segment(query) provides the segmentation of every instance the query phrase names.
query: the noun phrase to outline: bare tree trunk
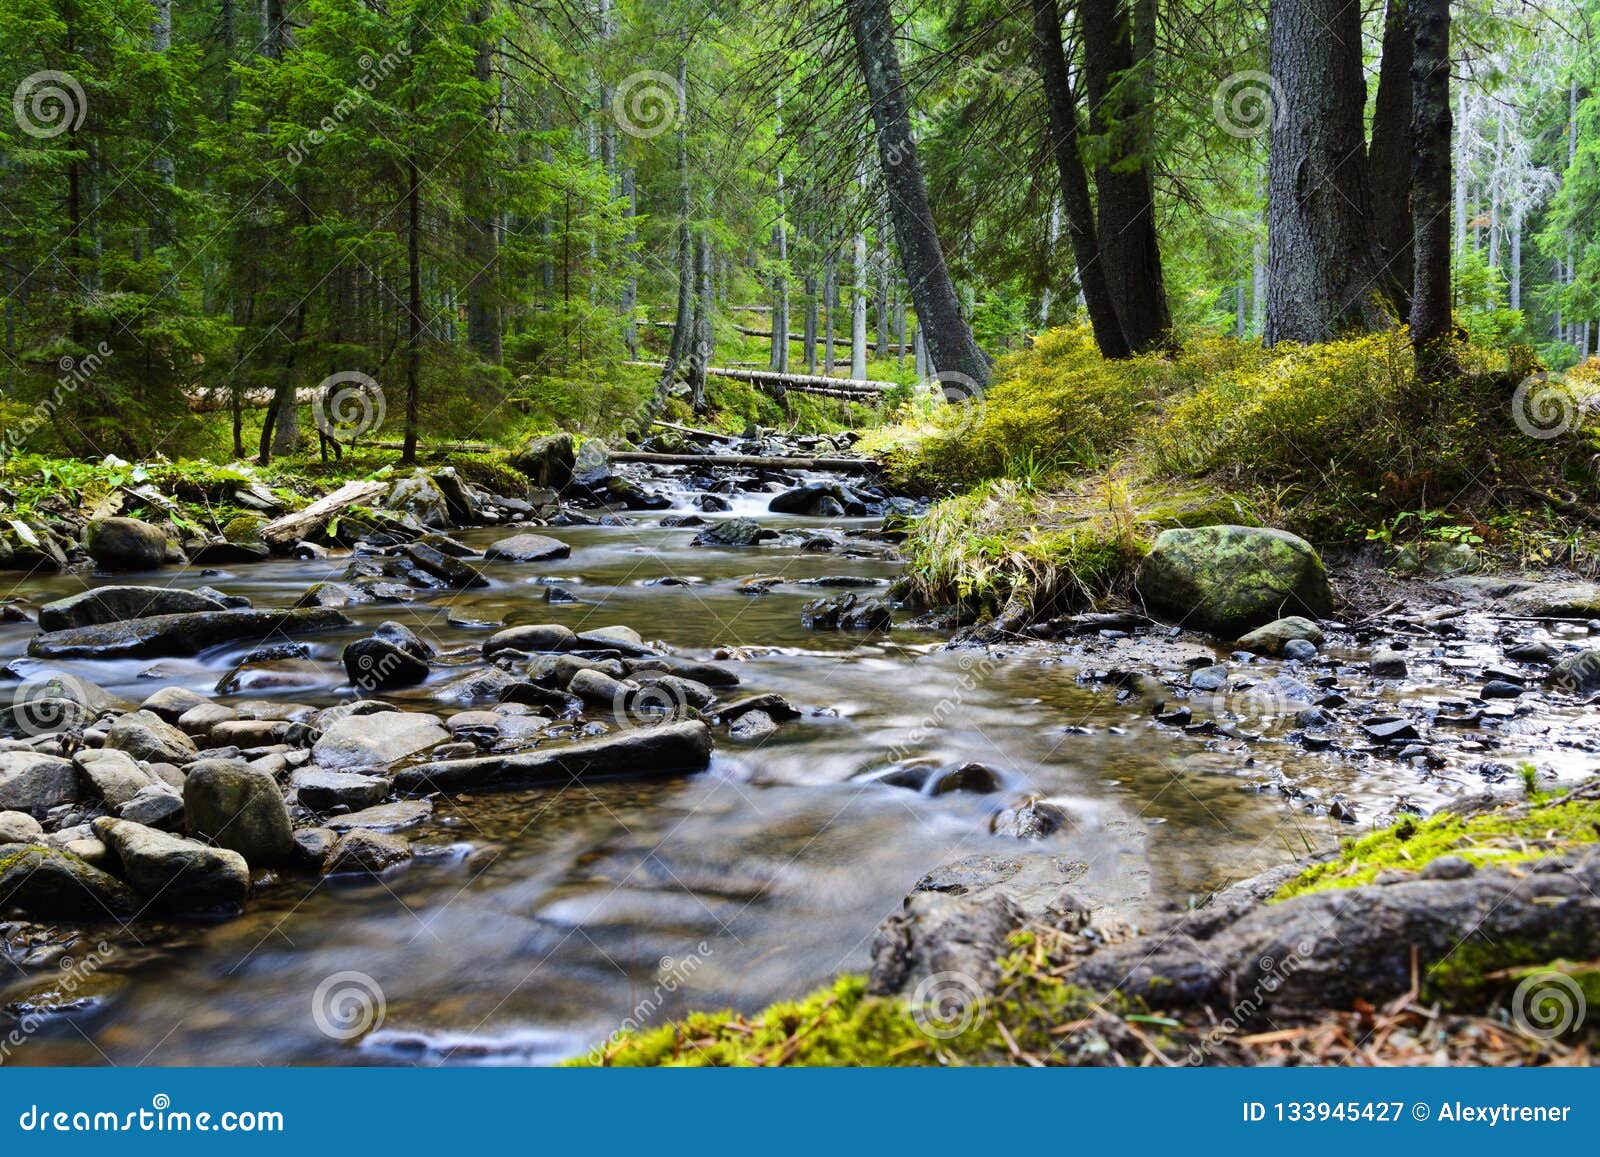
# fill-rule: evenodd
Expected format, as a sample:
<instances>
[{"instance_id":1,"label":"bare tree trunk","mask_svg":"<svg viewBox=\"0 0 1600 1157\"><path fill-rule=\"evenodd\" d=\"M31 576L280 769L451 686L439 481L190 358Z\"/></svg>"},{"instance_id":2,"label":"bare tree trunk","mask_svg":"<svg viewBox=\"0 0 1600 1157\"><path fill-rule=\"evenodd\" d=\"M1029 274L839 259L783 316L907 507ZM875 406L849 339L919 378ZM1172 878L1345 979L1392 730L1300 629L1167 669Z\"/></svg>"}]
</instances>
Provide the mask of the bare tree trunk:
<instances>
[{"instance_id":1,"label":"bare tree trunk","mask_svg":"<svg viewBox=\"0 0 1600 1157\"><path fill-rule=\"evenodd\" d=\"M423 317L420 242L422 228L420 195L421 171L414 152L408 152L406 157L407 215L408 335L406 365L406 410L401 462L407 464L415 463L419 429L421 350L423 335Z\"/></svg>"},{"instance_id":2,"label":"bare tree trunk","mask_svg":"<svg viewBox=\"0 0 1600 1157\"><path fill-rule=\"evenodd\" d=\"M1371 228L1364 131L1365 86L1362 71L1359 6L1348 0L1274 0L1269 10L1272 72L1287 99L1272 124L1269 163L1269 277L1265 343L1325 341L1347 331L1378 329L1389 323Z\"/></svg>"},{"instance_id":3,"label":"bare tree trunk","mask_svg":"<svg viewBox=\"0 0 1600 1157\"><path fill-rule=\"evenodd\" d=\"M852 263L853 276L851 318L851 343L850 374L853 379L860 380L866 377L866 349L867 337L868 293L867 250L864 232L857 230L853 240Z\"/></svg>"},{"instance_id":4,"label":"bare tree trunk","mask_svg":"<svg viewBox=\"0 0 1600 1157\"><path fill-rule=\"evenodd\" d=\"M494 186L481 174L475 174L466 181L465 200L469 208L466 226L468 280L465 289L467 300L467 342L482 361L497 365L503 361L500 311L497 288L501 223L494 207ZM475 48L474 77L481 85L493 81L494 47L486 36ZM485 102L482 112L487 133L497 132L498 99L491 95ZM472 19L475 25L486 25L493 16L492 0L483 0Z\"/></svg>"},{"instance_id":5,"label":"bare tree trunk","mask_svg":"<svg viewBox=\"0 0 1600 1157\"><path fill-rule=\"evenodd\" d=\"M932 217L924 178L911 129L908 97L893 40L895 25L888 0L847 0L860 68L869 96L878 139L880 163L902 264L917 310L920 328L927 331L931 356L939 371L963 375L970 382L962 393L986 387L990 365L975 340L961 309Z\"/></svg>"},{"instance_id":6,"label":"bare tree trunk","mask_svg":"<svg viewBox=\"0 0 1600 1157\"><path fill-rule=\"evenodd\" d=\"M803 350L807 375L815 375L817 366L818 320L818 279L814 273L808 273L804 280L804 288L806 303L805 328Z\"/></svg>"},{"instance_id":7,"label":"bare tree trunk","mask_svg":"<svg viewBox=\"0 0 1600 1157\"><path fill-rule=\"evenodd\" d=\"M824 376L831 376L835 357L835 312L837 304L837 260L834 254L830 253L825 262L823 293L823 304L825 331L824 338L823 369Z\"/></svg>"},{"instance_id":8,"label":"bare tree trunk","mask_svg":"<svg viewBox=\"0 0 1600 1157\"><path fill-rule=\"evenodd\" d=\"M1078 113L1062 42L1060 17L1055 0L1033 0L1034 58L1046 96L1051 141L1079 283L1098 349L1107 358L1122 358L1132 353L1107 281L1106 266L1101 254L1088 178L1080 150Z\"/></svg>"},{"instance_id":9,"label":"bare tree trunk","mask_svg":"<svg viewBox=\"0 0 1600 1157\"><path fill-rule=\"evenodd\" d=\"M690 365L689 382L692 408L696 414L704 413L706 408L705 388L706 384L706 370L714 356L713 314L715 302L713 273L714 269L713 249L709 233L701 230L698 237L698 290L694 321L695 343Z\"/></svg>"},{"instance_id":10,"label":"bare tree trunk","mask_svg":"<svg viewBox=\"0 0 1600 1157\"><path fill-rule=\"evenodd\" d=\"M1126 342L1133 351L1151 350L1169 341L1171 326L1155 225L1149 135L1148 85L1143 76L1152 63L1145 60L1135 72L1134 30L1128 7L1120 0L1080 0L1079 17L1084 46L1084 75L1089 98L1091 131L1098 137L1101 160L1094 173L1098 196L1098 238L1107 284ZM1153 29L1140 28L1143 39L1153 35Z\"/></svg>"},{"instance_id":11,"label":"bare tree trunk","mask_svg":"<svg viewBox=\"0 0 1600 1157\"><path fill-rule=\"evenodd\" d=\"M1413 69L1413 132L1412 201L1415 224L1415 270L1410 325L1419 375L1439 378L1455 368L1450 346L1452 332L1450 266L1449 201L1451 186L1450 160L1452 119L1449 86L1450 0L1409 0L1414 28Z\"/></svg>"},{"instance_id":12,"label":"bare tree trunk","mask_svg":"<svg viewBox=\"0 0 1600 1157\"><path fill-rule=\"evenodd\" d=\"M1383 265L1384 288L1398 316L1408 314L1413 276L1413 228L1410 203L1411 141L1411 68L1413 31L1407 14L1407 0L1388 0L1372 126L1369 156L1371 177L1373 230Z\"/></svg>"}]
</instances>

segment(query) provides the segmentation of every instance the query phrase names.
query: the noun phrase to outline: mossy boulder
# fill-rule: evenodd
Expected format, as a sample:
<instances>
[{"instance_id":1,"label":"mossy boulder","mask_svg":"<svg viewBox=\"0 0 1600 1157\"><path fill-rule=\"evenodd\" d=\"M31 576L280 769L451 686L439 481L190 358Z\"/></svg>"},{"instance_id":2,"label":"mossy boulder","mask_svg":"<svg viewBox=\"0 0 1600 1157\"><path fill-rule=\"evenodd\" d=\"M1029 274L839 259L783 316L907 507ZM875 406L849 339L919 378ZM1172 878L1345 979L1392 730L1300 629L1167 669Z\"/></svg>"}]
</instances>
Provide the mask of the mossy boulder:
<instances>
[{"instance_id":1,"label":"mossy boulder","mask_svg":"<svg viewBox=\"0 0 1600 1157\"><path fill-rule=\"evenodd\" d=\"M107 919L130 916L139 909L135 894L121 881L68 852L41 844L0 844L0 909L17 908L36 919Z\"/></svg>"},{"instance_id":2,"label":"mossy boulder","mask_svg":"<svg viewBox=\"0 0 1600 1157\"><path fill-rule=\"evenodd\" d=\"M560 490L571 482L575 463L575 451L571 435L565 432L531 437L523 442L510 458L511 465L531 479L537 486Z\"/></svg>"},{"instance_id":3,"label":"mossy boulder","mask_svg":"<svg viewBox=\"0 0 1600 1157\"><path fill-rule=\"evenodd\" d=\"M168 557L169 547L166 535L158 527L134 518L112 517L91 523L86 532L85 546L89 556L105 571L133 571L159 568Z\"/></svg>"},{"instance_id":4,"label":"mossy boulder","mask_svg":"<svg viewBox=\"0 0 1600 1157\"><path fill-rule=\"evenodd\" d=\"M1150 610L1184 625L1233 639L1286 615L1328 616L1332 609L1332 593L1322 561L1309 543L1291 533L1275 529L1225 525L1167 530L1159 536L1137 571L1137 588Z\"/></svg>"},{"instance_id":5,"label":"mossy boulder","mask_svg":"<svg viewBox=\"0 0 1600 1157\"><path fill-rule=\"evenodd\" d=\"M394 484L385 502L389 509L403 512L424 526L440 529L451 526L448 506L444 494L425 471L417 470L411 477L400 480Z\"/></svg>"}]
</instances>

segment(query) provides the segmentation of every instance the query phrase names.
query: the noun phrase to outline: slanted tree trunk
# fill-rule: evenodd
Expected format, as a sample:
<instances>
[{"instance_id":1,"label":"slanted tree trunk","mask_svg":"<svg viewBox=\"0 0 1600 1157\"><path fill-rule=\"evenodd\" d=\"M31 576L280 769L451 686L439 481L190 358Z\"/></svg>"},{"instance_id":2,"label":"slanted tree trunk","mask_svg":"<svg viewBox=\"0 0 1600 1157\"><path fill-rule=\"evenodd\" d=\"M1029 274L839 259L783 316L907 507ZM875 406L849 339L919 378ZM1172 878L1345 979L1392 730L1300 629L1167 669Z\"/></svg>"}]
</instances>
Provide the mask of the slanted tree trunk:
<instances>
[{"instance_id":1,"label":"slanted tree trunk","mask_svg":"<svg viewBox=\"0 0 1600 1157\"><path fill-rule=\"evenodd\" d=\"M1046 97L1051 141L1079 284L1099 351L1107 358L1124 358L1131 353L1106 277L1106 264L1102 260L1088 178L1080 150L1078 112L1065 57L1057 0L1033 0L1034 59Z\"/></svg>"},{"instance_id":2,"label":"slanted tree trunk","mask_svg":"<svg viewBox=\"0 0 1600 1157\"><path fill-rule=\"evenodd\" d=\"M853 284L852 288L850 377L858 380L866 378L866 353L867 333L868 297L867 247L864 232L858 230L854 235L852 256Z\"/></svg>"},{"instance_id":3,"label":"slanted tree trunk","mask_svg":"<svg viewBox=\"0 0 1600 1157\"><path fill-rule=\"evenodd\" d=\"M1413 161L1411 181L1414 222L1415 272L1410 317L1411 335L1419 374L1433 379L1450 373L1456 367L1450 345L1452 333L1449 218L1452 117L1449 88L1450 0L1409 0L1414 30L1413 53Z\"/></svg>"},{"instance_id":4,"label":"slanted tree trunk","mask_svg":"<svg viewBox=\"0 0 1600 1157\"><path fill-rule=\"evenodd\" d=\"M1383 287L1398 317L1408 314L1413 276L1413 229L1410 192L1412 156L1411 114L1412 96L1411 64L1413 31L1407 13L1407 0L1390 0L1387 5L1369 154L1371 181L1373 231L1383 266Z\"/></svg>"},{"instance_id":5,"label":"slanted tree trunk","mask_svg":"<svg viewBox=\"0 0 1600 1157\"><path fill-rule=\"evenodd\" d=\"M1372 232L1364 130L1365 85L1362 72L1359 6L1347 0L1273 0L1269 14L1272 72L1286 98L1272 124L1269 163L1269 278L1265 343L1326 341L1345 332L1378 329L1389 323Z\"/></svg>"},{"instance_id":6,"label":"slanted tree trunk","mask_svg":"<svg viewBox=\"0 0 1600 1157\"><path fill-rule=\"evenodd\" d=\"M1134 31L1128 7L1122 0L1082 0L1078 13L1084 45L1084 75L1089 98L1091 130L1098 139L1102 162L1096 166L1095 183L1098 194L1098 242L1109 292L1128 345L1134 352L1156 348L1169 341L1171 328L1155 223L1149 135L1148 85L1143 74L1152 64L1147 60L1135 71ZM1140 29L1144 39L1154 34L1152 29Z\"/></svg>"},{"instance_id":7,"label":"slanted tree trunk","mask_svg":"<svg viewBox=\"0 0 1600 1157\"><path fill-rule=\"evenodd\" d=\"M910 122L909 101L894 43L894 22L888 0L847 0L859 65L866 86L877 132L881 169L904 272L912 294L921 330L926 331L930 355L938 371L962 375L971 381L968 390L981 390L988 382L989 366L962 311L935 227Z\"/></svg>"},{"instance_id":8,"label":"slanted tree trunk","mask_svg":"<svg viewBox=\"0 0 1600 1157\"><path fill-rule=\"evenodd\" d=\"M690 365L689 381L692 407L696 414L704 413L706 409L705 387L706 371L714 356L713 310L715 305L713 248L708 231L700 231L698 238L698 288L694 322L695 342Z\"/></svg>"}]
</instances>

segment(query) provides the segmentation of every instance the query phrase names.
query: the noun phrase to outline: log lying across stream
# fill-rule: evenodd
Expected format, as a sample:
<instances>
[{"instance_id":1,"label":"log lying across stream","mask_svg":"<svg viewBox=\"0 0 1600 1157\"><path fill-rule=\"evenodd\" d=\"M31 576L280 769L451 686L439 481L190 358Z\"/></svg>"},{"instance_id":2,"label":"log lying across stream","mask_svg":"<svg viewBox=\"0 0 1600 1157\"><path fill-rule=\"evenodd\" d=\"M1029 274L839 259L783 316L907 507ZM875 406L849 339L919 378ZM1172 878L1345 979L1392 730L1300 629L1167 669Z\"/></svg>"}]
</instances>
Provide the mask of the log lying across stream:
<instances>
[{"instance_id":1,"label":"log lying across stream","mask_svg":"<svg viewBox=\"0 0 1600 1157\"><path fill-rule=\"evenodd\" d=\"M713 455L709 454L681 454L629 451L613 451L608 455L612 462L637 462L664 465L679 465L748 468L774 468L792 470L818 470L845 473L870 473L880 469L880 464L874 459L826 457L786 457L734 454Z\"/></svg>"},{"instance_id":2,"label":"log lying across stream","mask_svg":"<svg viewBox=\"0 0 1600 1157\"><path fill-rule=\"evenodd\" d=\"M706 367L706 375L750 382L762 388L777 389L862 400L873 399L896 387L894 382L865 379L836 378L814 375L783 373L767 370L745 370L720 367ZM648 361L629 361L627 365L660 369L663 363Z\"/></svg>"}]
</instances>

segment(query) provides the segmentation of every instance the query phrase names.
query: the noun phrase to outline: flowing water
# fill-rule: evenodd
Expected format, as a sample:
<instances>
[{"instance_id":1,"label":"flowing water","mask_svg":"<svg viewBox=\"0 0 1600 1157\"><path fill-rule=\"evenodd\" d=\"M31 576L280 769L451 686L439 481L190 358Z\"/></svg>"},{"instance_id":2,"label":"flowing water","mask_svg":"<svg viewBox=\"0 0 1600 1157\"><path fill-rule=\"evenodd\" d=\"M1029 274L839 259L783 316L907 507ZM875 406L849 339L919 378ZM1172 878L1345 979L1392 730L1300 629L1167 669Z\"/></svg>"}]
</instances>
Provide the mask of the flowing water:
<instances>
[{"instance_id":1,"label":"flowing water","mask_svg":"<svg viewBox=\"0 0 1600 1157\"><path fill-rule=\"evenodd\" d=\"M940 649L944 637L905 629L869 636L804 630L800 603L829 592L798 580L838 574L889 580L894 562L778 548L693 548L694 529L663 528L648 514L634 526L548 529L573 547L570 559L529 565L481 563L491 587L351 610L357 629L305 638L325 672L313 686L262 692L270 698L328 705L350 697L338 659L342 645L388 617L411 624L450 661L466 657L505 616L586 628L625 623L687 658L710 658L717 647L745 647L739 693L777 691L808 712L764 741L742 743L721 732L710 771L684 779L440 797L431 823L410 831L419 859L375 881L285 876L234 919L201 925L140 924L113 936L86 1003L73 1016L49 1020L16 1058L23 1063L208 1064L549 1063L584 1051L626 1023L653 1024L694 1008L754 1008L866 966L873 929L929 869L971 853L1017 853L1018 842L988 834L989 815L1022 792L1041 793L1075 817L1070 830L1028 848L1080 861L1078 889L1134 913L1177 903L1325 844L1339 825L1255 789L1271 769L1359 800L1387 800L1416 786L1410 772L1354 769L1283 744L1261 744L1257 755L1152 725L1149 700L1080 676L1079 665L1038 646L991 653ZM251 646L222 647L194 658L53 664L136 701L168 683L208 693ZM314 581L339 576L344 560L272 561L218 574L164 572L158 581L219 587L263 606L286 605ZM1010 787L1001 794L926 796L871 780L894 760L981 761L1003 772ZM322 1013L351 978L382 1004L381 1025L350 1040ZM29 580L15 591L36 603L83 588L81 576ZM766 516L763 498L741 497L735 510L784 526L818 526L818 520ZM0 657L22 655L31 629L0 626ZM740 593L739 578L780 573L785 582L761 597ZM577 605L547 605L543 594L555 582L580 597ZM509 532L477 529L458 536L480 548ZM426 687L398 699L413 709L430 709Z\"/></svg>"}]
</instances>

